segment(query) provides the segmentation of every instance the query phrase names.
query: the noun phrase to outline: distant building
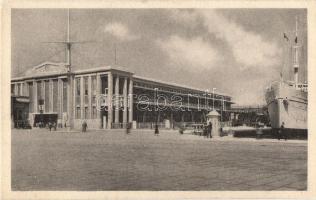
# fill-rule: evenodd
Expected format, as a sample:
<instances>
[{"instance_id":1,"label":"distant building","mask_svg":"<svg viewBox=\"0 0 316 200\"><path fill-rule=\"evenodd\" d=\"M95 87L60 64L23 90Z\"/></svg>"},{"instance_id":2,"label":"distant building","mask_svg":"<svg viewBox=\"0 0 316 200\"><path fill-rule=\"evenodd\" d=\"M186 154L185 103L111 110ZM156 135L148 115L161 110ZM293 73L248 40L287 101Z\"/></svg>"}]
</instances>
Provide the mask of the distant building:
<instances>
[{"instance_id":1,"label":"distant building","mask_svg":"<svg viewBox=\"0 0 316 200\"><path fill-rule=\"evenodd\" d=\"M172 83L150 79L138 76L122 67L114 66L116 67L109 66L83 70L79 70L69 73L65 64L45 62L27 71L23 77L19 77L11 79L11 93L15 96L23 96L28 103L25 110L27 118L31 126L38 126L38 123L47 123L55 120L59 127L67 127L80 128L83 121L87 122L89 128L100 129L125 128L128 123L133 124L133 128L151 128L154 123L158 123L160 127L171 128L180 123L204 122L206 113L212 109L214 99L214 108L224 116L222 120L228 120L227 110L230 110L232 102L231 97L227 95L215 93L207 93L203 90Z\"/></svg>"},{"instance_id":2,"label":"distant building","mask_svg":"<svg viewBox=\"0 0 316 200\"><path fill-rule=\"evenodd\" d=\"M269 125L269 120L267 106L263 105L253 106L243 106L233 105L228 111L230 114L230 122L231 120L233 126L244 125L251 126L256 127L254 126L265 125Z\"/></svg>"}]
</instances>

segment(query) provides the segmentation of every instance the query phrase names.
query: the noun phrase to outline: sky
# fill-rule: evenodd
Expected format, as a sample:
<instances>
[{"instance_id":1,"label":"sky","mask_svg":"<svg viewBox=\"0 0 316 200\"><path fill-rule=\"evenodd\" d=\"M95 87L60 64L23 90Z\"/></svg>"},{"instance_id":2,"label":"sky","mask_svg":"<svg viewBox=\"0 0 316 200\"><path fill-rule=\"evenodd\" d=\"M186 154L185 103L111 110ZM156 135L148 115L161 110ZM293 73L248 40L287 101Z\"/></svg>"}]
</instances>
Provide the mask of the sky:
<instances>
[{"instance_id":1,"label":"sky","mask_svg":"<svg viewBox=\"0 0 316 200\"><path fill-rule=\"evenodd\" d=\"M73 45L72 52L72 64L73 70L115 65L115 48L116 50L116 64L125 67L137 75L203 89L209 89L216 88L216 92L228 94L232 96L234 102L239 105L260 105L265 104L264 95L265 88L273 81L279 79L281 72L284 79L293 80L291 61L291 51L288 47L294 42L295 16L299 22L298 40L301 45L300 52L299 80L303 82L307 80L307 24L307 14L306 9L70 9L70 40L78 42ZM13 9L11 23L12 77L22 76L26 70L45 61L58 62L65 62L65 45L58 43L47 43L58 41L65 41L67 37L67 9ZM288 41L284 38L284 32L290 40Z\"/></svg>"}]
</instances>

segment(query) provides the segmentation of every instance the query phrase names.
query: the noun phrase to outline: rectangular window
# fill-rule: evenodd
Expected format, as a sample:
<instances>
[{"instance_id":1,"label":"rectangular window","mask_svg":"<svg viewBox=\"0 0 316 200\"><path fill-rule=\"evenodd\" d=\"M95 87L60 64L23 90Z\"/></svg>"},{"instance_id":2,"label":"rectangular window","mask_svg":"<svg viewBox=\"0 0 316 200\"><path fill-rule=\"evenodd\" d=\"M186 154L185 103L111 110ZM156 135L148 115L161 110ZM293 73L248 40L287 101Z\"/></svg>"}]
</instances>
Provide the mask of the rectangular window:
<instances>
[{"instance_id":1,"label":"rectangular window","mask_svg":"<svg viewBox=\"0 0 316 200\"><path fill-rule=\"evenodd\" d=\"M96 102L96 76L92 76L91 79L91 84L92 98L92 104L95 104Z\"/></svg>"},{"instance_id":2,"label":"rectangular window","mask_svg":"<svg viewBox=\"0 0 316 200\"><path fill-rule=\"evenodd\" d=\"M30 101L29 105L30 113L34 112L34 107L33 109L34 103L33 88L33 83L28 83L29 87L29 97Z\"/></svg>"},{"instance_id":3,"label":"rectangular window","mask_svg":"<svg viewBox=\"0 0 316 200\"><path fill-rule=\"evenodd\" d=\"M84 77L84 94L87 95L88 95L88 77Z\"/></svg>"},{"instance_id":4,"label":"rectangular window","mask_svg":"<svg viewBox=\"0 0 316 200\"><path fill-rule=\"evenodd\" d=\"M15 84L11 84L11 94L13 94L14 96L15 92Z\"/></svg>"},{"instance_id":5,"label":"rectangular window","mask_svg":"<svg viewBox=\"0 0 316 200\"><path fill-rule=\"evenodd\" d=\"M105 91L107 87L108 89L108 76L102 76L101 79L101 92L102 94L106 94Z\"/></svg>"},{"instance_id":6,"label":"rectangular window","mask_svg":"<svg viewBox=\"0 0 316 200\"><path fill-rule=\"evenodd\" d=\"M125 82L124 78L119 78L119 94L123 94L124 84L124 80Z\"/></svg>"},{"instance_id":7,"label":"rectangular window","mask_svg":"<svg viewBox=\"0 0 316 200\"><path fill-rule=\"evenodd\" d=\"M81 104L80 91L80 77L79 77L77 78L76 79L76 105L80 105Z\"/></svg>"},{"instance_id":8,"label":"rectangular window","mask_svg":"<svg viewBox=\"0 0 316 200\"><path fill-rule=\"evenodd\" d=\"M80 96L80 77L78 78L76 78L76 95L79 96Z\"/></svg>"},{"instance_id":9,"label":"rectangular window","mask_svg":"<svg viewBox=\"0 0 316 200\"><path fill-rule=\"evenodd\" d=\"M40 85L42 85L40 81L38 82L37 83L37 95L38 99L37 100L43 99L42 98L42 88L41 90L42 86Z\"/></svg>"},{"instance_id":10,"label":"rectangular window","mask_svg":"<svg viewBox=\"0 0 316 200\"><path fill-rule=\"evenodd\" d=\"M68 95L67 90L67 86L68 82L67 79L63 79L63 83L62 81L63 85L63 112L67 112L67 100L68 96L67 93Z\"/></svg>"},{"instance_id":11,"label":"rectangular window","mask_svg":"<svg viewBox=\"0 0 316 200\"><path fill-rule=\"evenodd\" d=\"M88 104L88 93L89 95L88 86L88 77L84 77L84 103L87 104Z\"/></svg>"},{"instance_id":12,"label":"rectangular window","mask_svg":"<svg viewBox=\"0 0 316 200\"><path fill-rule=\"evenodd\" d=\"M49 89L49 81L44 81L45 97L45 101L44 99L45 105L45 112L49 112L49 103L50 105L49 96L50 98Z\"/></svg>"},{"instance_id":13,"label":"rectangular window","mask_svg":"<svg viewBox=\"0 0 316 200\"><path fill-rule=\"evenodd\" d=\"M81 111L80 107L76 107L76 119L80 119L81 117Z\"/></svg>"},{"instance_id":14,"label":"rectangular window","mask_svg":"<svg viewBox=\"0 0 316 200\"><path fill-rule=\"evenodd\" d=\"M92 118L95 119L97 118L97 113L96 106L93 106L92 109Z\"/></svg>"},{"instance_id":15,"label":"rectangular window","mask_svg":"<svg viewBox=\"0 0 316 200\"><path fill-rule=\"evenodd\" d=\"M84 119L88 119L89 118L89 114L88 107L85 107L84 110Z\"/></svg>"},{"instance_id":16,"label":"rectangular window","mask_svg":"<svg viewBox=\"0 0 316 200\"><path fill-rule=\"evenodd\" d=\"M58 82L57 80L53 80L53 112L57 112L57 107L58 103L57 105L58 99Z\"/></svg>"}]
</instances>

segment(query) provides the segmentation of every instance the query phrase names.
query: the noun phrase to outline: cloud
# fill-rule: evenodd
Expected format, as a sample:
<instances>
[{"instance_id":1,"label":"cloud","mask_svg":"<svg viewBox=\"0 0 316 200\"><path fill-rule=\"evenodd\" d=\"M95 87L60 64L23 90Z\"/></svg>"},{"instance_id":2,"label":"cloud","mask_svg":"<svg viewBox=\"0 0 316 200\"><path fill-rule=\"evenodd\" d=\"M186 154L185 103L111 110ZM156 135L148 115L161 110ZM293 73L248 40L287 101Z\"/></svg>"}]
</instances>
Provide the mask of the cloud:
<instances>
[{"instance_id":1,"label":"cloud","mask_svg":"<svg viewBox=\"0 0 316 200\"><path fill-rule=\"evenodd\" d=\"M118 39L122 41L130 41L139 39L139 36L137 36L131 33L127 26L126 26L123 24L118 22L114 22L114 23L107 24L104 28L104 32L110 34Z\"/></svg>"},{"instance_id":2,"label":"cloud","mask_svg":"<svg viewBox=\"0 0 316 200\"><path fill-rule=\"evenodd\" d=\"M209 33L215 35L217 39L224 41L232 51L232 54L240 69L244 70L251 67L255 67L259 69L263 67L272 67L280 64L280 54L281 50L276 44L271 41L265 40L259 33L253 32L247 30L241 25L235 22L230 20L221 14L217 11L213 10L202 10L191 11L185 10L177 10L172 12L171 17L174 20L179 23L184 23L191 26L195 26L194 21L202 19L204 25L207 29Z\"/></svg>"},{"instance_id":3,"label":"cloud","mask_svg":"<svg viewBox=\"0 0 316 200\"><path fill-rule=\"evenodd\" d=\"M254 32L247 31L240 25L234 22L229 20L215 11L199 11L204 18L204 24L208 29L209 33L213 33L219 38L224 39L232 49L233 54L237 62L241 64L242 68L246 68L256 66L271 66L275 65L279 63L280 54L280 50L277 45L276 45L270 41L266 41L258 34Z\"/></svg>"},{"instance_id":4,"label":"cloud","mask_svg":"<svg viewBox=\"0 0 316 200\"><path fill-rule=\"evenodd\" d=\"M197 21L200 17L199 13L195 11L191 10L185 10L173 9L171 10L170 11L170 16L172 19L178 23L182 23L190 25L193 25L197 23Z\"/></svg>"},{"instance_id":5,"label":"cloud","mask_svg":"<svg viewBox=\"0 0 316 200\"><path fill-rule=\"evenodd\" d=\"M195 70L200 69L209 69L215 66L215 65L221 58L219 54L214 47L213 47L208 43L201 38L202 37L198 37L191 39L187 39L176 35L174 35L165 40L157 40L156 43L168 56L170 61L175 64L179 67L186 67L187 69L191 69Z\"/></svg>"}]
</instances>

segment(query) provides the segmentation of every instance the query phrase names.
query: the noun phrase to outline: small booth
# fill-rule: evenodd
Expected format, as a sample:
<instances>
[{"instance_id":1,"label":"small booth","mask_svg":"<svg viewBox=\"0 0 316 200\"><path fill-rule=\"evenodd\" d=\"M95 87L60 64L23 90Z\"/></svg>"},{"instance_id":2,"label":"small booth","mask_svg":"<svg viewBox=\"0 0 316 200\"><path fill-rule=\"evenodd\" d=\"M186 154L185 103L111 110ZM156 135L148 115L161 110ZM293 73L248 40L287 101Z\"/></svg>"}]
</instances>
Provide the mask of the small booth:
<instances>
[{"instance_id":1,"label":"small booth","mask_svg":"<svg viewBox=\"0 0 316 200\"><path fill-rule=\"evenodd\" d=\"M216 137L220 136L220 124L219 120L220 114L215 110L210 111L207 115L207 124L212 123L212 136L215 137Z\"/></svg>"}]
</instances>

